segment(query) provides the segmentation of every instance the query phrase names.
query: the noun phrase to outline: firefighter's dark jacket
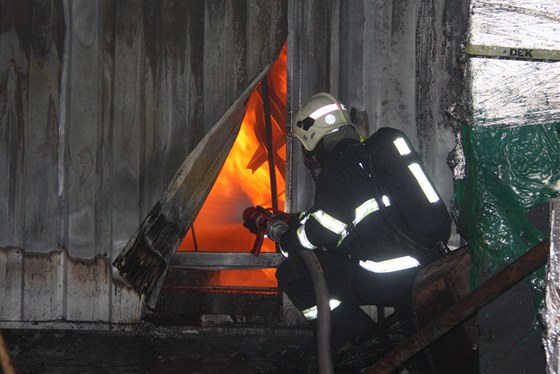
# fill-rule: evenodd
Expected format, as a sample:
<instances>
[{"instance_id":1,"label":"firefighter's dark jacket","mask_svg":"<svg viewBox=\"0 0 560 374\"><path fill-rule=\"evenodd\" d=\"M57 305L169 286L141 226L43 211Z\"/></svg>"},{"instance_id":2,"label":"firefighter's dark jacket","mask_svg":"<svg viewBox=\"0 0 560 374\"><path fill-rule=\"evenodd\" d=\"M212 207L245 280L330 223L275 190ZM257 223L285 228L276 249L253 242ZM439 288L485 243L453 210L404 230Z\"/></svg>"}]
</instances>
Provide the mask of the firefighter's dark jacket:
<instances>
[{"instance_id":1,"label":"firefighter's dark jacket","mask_svg":"<svg viewBox=\"0 0 560 374\"><path fill-rule=\"evenodd\" d=\"M283 250L289 253L301 250L317 249L348 253L354 261L365 260L382 261L410 254L410 250L394 236L379 210L368 209L369 213L356 224L357 210L367 205L380 206L384 202L374 200L368 168L367 148L357 140L343 139L330 153L322 164L316 183L314 202L312 208L304 214L300 225L284 234L280 243Z\"/></svg>"}]
</instances>

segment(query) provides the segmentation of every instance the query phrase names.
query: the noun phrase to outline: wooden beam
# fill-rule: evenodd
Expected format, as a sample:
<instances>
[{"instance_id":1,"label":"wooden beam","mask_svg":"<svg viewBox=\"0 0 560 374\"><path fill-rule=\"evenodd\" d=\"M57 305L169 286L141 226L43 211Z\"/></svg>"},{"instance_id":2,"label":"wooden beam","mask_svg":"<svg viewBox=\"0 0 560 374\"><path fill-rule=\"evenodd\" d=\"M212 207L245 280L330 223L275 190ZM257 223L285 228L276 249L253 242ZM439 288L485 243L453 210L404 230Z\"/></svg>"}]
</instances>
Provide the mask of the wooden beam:
<instances>
[{"instance_id":1,"label":"wooden beam","mask_svg":"<svg viewBox=\"0 0 560 374\"><path fill-rule=\"evenodd\" d=\"M15 374L15 370L12 364L11 360L6 343L3 337L2 332L0 329L0 362L1 366L0 366L5 374Z\"/></svg>"},{"instance_id":2,"label":"wooden beam","mask_svg":"<svg viewBox=\"0 0 560 374\"><path fill-rule=\"evenodd\" d=\"M531 249L515 261L498 272L494 276L468 295L460 300L434 320L423 327L407 340L389 352L368 369L367 373L376 374L390 373L397 369L407 360L425 348L474 313L520 281L528 275L546 263L549 252L549 241L544 241Z\"/></svg>"}]
</instances>

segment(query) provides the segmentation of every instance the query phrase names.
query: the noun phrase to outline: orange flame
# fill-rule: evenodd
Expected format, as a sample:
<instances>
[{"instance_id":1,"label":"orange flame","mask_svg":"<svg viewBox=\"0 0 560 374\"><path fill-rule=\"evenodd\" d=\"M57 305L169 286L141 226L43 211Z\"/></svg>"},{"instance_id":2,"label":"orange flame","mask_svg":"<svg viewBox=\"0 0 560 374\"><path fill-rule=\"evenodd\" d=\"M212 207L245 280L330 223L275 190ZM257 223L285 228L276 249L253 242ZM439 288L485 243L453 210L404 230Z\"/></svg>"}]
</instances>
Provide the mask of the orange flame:
<instances>
[{"instance_id":1,"label":"orange flame","mask_svg":"<svg viewBox=\"0 0 560 374\"><path fill-rule=\"evenodd\" d=\"M262 88L260 84L251 95L247 104L247 110L237 138L211 191L192 226L180 245L178 251L241 252L250 252L256 236L243 227L242 212L246 207L260 205L266 208L272 207L271 184L269 169L267 148L265 138L265 124L262 93ZM270 110L273 135L273 149L277 190L277 207L283 210L285 197L285 179L286 141L285 122L287 83L286 63L287 59L287 48L285 44L278 59L268 73ZM242 285L276 287L275 269L274 269L220 272L220 285ZM269 240L265 240L261 252L275 252L275 244Z\"/></svg>"}]
</instances>

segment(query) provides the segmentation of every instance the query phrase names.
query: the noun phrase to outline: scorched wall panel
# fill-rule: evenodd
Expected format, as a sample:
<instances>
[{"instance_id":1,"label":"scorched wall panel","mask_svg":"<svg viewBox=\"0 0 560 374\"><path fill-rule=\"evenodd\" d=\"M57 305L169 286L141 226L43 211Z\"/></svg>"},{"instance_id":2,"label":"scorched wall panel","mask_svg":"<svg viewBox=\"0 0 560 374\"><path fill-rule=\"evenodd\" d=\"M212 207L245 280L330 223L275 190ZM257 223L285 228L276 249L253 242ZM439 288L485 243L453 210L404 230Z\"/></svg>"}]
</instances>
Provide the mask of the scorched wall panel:
<instances>
[{"instance_id":1,"label":"scorched wall panel","mask_svg":"<svg viewBox=\"0 0 560 374\"><path fill-rule=\"evenodd\" d=\"M143 300L115 279L111 263L167 188L182 162L247 86L275 59L285 41L287 33L287 14L285 1L141 1L137 0L55 1L8 0L0 4L0 297L0 321L47 321L52 320L134 322L140 319Z\"/></svg>"}]
</instances>

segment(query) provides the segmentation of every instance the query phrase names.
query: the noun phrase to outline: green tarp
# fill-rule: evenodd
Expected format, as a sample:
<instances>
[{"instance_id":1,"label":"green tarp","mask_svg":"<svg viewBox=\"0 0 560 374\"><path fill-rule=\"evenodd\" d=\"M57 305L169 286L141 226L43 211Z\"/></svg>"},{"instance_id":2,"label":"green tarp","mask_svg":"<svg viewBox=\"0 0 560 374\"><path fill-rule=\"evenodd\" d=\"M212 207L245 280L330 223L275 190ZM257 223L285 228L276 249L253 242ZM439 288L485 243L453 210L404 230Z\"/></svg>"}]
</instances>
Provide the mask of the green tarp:
<instances>
[{"instance_id":1,"label":"green tarp","mask_svg":"<svg viewBox=\"0 0 560 374\"><path fill-rule=\"evenodd\" d=\"M459 231L468 242L472 252L474 269L491 275L504 265L513 261L545 238L545 234L538 229L529 221L527 214L531 207L548 202L550 198L559 194L560 182L560 122L550 124L507 128L476 126L463 126L461 134L466 165L465 178L455 182L454 210ZM540 277L537 273L532 280L537 285Z\"/></svg>"}]
</instances>

